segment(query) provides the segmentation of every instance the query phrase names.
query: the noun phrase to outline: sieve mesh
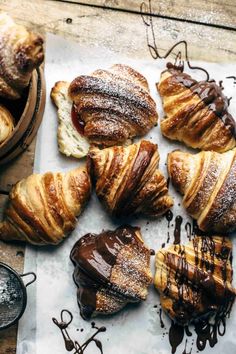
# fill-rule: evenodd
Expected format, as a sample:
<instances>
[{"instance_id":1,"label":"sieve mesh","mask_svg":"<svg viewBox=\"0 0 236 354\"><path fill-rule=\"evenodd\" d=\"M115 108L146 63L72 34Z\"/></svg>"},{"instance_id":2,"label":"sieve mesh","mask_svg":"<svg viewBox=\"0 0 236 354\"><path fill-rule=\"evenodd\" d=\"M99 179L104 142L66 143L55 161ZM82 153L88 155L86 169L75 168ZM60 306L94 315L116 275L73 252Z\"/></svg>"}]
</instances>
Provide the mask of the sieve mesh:
<instances>
[{"instance_id":1,"label":"sieve mesh","mask_svg":"<svg viewBox=\"0 0 236 354\"><path fill-rule=\"evenodd\" d=\"M18 319L21 315L24 310L26 301L26 294L24 286L20 278L13 272L9 269L0 264L0 329L7 327Z\"/></svg>"}]
</instances>

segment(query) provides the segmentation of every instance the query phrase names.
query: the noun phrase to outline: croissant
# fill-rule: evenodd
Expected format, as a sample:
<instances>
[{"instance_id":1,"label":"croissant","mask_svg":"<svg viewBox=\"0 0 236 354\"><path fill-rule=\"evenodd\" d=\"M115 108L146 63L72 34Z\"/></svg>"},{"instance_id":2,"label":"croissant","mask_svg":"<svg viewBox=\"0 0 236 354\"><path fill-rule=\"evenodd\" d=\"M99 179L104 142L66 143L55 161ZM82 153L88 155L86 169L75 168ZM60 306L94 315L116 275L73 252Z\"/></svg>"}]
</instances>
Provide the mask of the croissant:
<instances>
[{"instance_id":1,"label":"croissant","mask_svg":"<svg viewBox=\"0 0 236 354\"><path fill-rule=\"evenodd\" d=\"M204 316L205 317L214 313L220 312L220 317L225 317L231 309L236 294L235 290L232 286L232 244L228 238L220 236L214 236L210 237L204 236L197 236L190 242L185 245L172 245L167 248L161 249L156 255L156 272L154 282L155 286L160 294L161 306L169 315L174 320L183 325L193 322Z\"/></svg>"},{"instance_id":2,"label":"croissant","mask_svg":"<svg viewBox=\"0 0 236 354\"><path fill-rule=\"evenodd\" d=\"M204 231L222 232L224 233L232 231L236 228L236 148L227 152L221 154L214 152L201 152L194 155L179 151L174 151L168 155L168 170L174 186L184 195L183 204L187 211L197 222L200 229Z\"/></svg>"},{"instance_id":3,"label":"croissant","mask_svg":"<svg viewBox=\"0 0 236 354\"><path fill-rule=\"evenodd\" d=\"M122 143L136 136L142 136L148 132L157 122L158 116L156 110L156 105L149 93L148 83L142 75L130 67L117 64L106 70L97 70L89 76L79 76L69 85L69 96L74 103L74 112L77 116L77 124L91 143L100 144L106 146L110 146Z\"/></svg>"},{"instance_id":4,"label":"croissant","mask_svg":"<svg viewBox=\"0 0 236 354\"><path fill-rule=\"evenodd\" d=\"M97 235L93 234L87 234L80 239L74 246L71 252L71 259L75 266L74 276L74 280L78 288L78 302L82 317L88 319L99 314L111 314L116 312L123 308L129 302L138 302L146 299L148 291L147 288L152 282L152 277L150 269L150 250L144 245L139 228L128 226L122 226L113 231L105 231Z\"/></svg>"},{"instance_id":5,"label":"croissant","mask_svg":"<svg viewBox=\"0 0 236 354\"><path fill-rule=\"evenodd\" d=\"M43 40L40 36L28 31L25 27L17 24L5 13L0 13L0 55L1 59L0 72L0 96L9 99L17 99L21 97L21 94L24 88L28 86L31 78L32 71L41 64L44 58L43 47Z\"/></svg>"},{"instance_id":6,"label":"croissant","mask_svg":"<svg viewBox=\"0 0 236 354\"><path fill-rule=\"evenodd\" d=\"M4 106L0 105L0 145L9 137L12 132L14 128L14 119L11 114Z\"/></svg>"},{"instance_id":7,"label":"croissant","mask_svg":"<svg viewBox=\"0 0 236 354\"><path fill-rule=\"evenodd\" d=\"M167 69L161 75L160 83L158 85L158 89L162 98L164 109L166 116L161 123L161 130L164 136L172 140L183 141L186 145L203 150L212 150L218 152L223 152L231 149L236 146L236 126L233 118L228 111L229 101L222 91L223 88L219 86L213 81L196 81L191 76L184 73L180 67L173 66L169 63Z\"/></svg>"},{"instance_id":8,"label":"croissant","mask_svg":"<svg viewBox=\"0 0 236 354\"><path fill-rule=\"evenodd\" d=\"M81 167L66 173L56 173L34 174L22 180L16 184L10 192L9 200L9 205L5 213L5 220L0 225L0 239L7 241L18 240L40 245L53 244L55 245L62 241L65 236L74 230L76 223L76 218L81 212L90 194L90 179L85 167Z\"/></svg>"},{"instance_id":9,"label":"croissant","mask_svg":"<svg viewBox=\"0 0 236 354\"><path fill-rule=\"evenodd\" d=\"M126 147L122 146L117 146L108 148L101 150L96 147L91 148L88 155L88 163L90 172L96 183L96 192L98 197L112 215L118 217L130 215L136 213L141 213L151 217L156 217L166 212L169 208L173 206L173 200L168 194L168 189L166 180L160 171L157 170L159 159L159 155L157 149L157 145L143 139L141 142Z\"/></svg>"}]
</instances>

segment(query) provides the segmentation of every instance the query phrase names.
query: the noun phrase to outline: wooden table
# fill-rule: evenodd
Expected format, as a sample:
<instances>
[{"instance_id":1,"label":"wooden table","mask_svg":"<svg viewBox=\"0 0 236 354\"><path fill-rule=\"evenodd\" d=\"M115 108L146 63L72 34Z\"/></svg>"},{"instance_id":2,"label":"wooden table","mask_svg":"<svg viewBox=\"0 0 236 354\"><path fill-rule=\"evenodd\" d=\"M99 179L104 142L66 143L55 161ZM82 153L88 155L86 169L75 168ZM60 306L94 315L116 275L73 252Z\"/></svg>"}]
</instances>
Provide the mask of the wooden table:
<instances>
[{"instance_id":1,"label":"wooden table","mask_svg":"<svg viewBox=\"0 0 236 354\"><path fill-rule=\"evenodd\" d=\"M0 10L6 11L14 17L16 21L44 33L48 32L55 33L91 46L102 46L108 48L117 53L122 53L137 58L150 56L147 47L144 25L140 15L140 0L83 0L79 1L73 0L68 1L38 0L0 0ZM152 15L158 48L164 53L171 45L180 40L186 40L189 44L189 50L192 59L204 60L218 62L236 62L236 0L217 1L213 0L159 0L152 0ZM0 168L0 215L7 200L7 195L12 185L22 178L32 173L34 158L35 140L27 151L10 164ZM8 245L0 242L0 260L9 264L19 271L23 271L24 253L24 246L16 244ZM17 326L0 333L0 354L6 354L15 353Z\"/></svg>"}]
</instances>

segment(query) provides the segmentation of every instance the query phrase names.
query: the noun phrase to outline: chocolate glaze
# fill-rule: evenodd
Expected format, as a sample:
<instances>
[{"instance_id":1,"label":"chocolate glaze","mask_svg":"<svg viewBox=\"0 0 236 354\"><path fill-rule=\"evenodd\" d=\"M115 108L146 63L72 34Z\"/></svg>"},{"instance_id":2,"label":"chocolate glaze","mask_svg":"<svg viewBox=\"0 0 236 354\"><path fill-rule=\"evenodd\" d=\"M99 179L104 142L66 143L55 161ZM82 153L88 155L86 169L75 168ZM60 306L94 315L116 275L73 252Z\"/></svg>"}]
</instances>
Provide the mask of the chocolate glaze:
<instances>
[{"instance_id":1,"label":"chocolate glaze","mask_svg":"<svg viewBox=\"0 0 236 354\"><path fill-rule=\"evenodd\" d=\"M197 336L196 344L199 351L201 351L206 347L207 341L212 348L218 342L218 336L224 335L226 327L226 319L229 315L235 298L235 292L227 286L227 262L232 262L232 257L231 250L226 244L225 238L222 236L222 242L218 252L213 238L206 236L202 236L202 243L199 242L199 238L194 238L193 242L195 261L195 267L186 261L185 247L181 245L178 255L167 253L166 262L168 269L175 270L175 282L178 289L178 295L177 299L173 301L173 309L176 315L175 319L177 322L172 321L169 333L169 338L172 349L172 353L175 353L178 346L184 339L184 331L188 337L191 333L186 325L187 323L192 322ZM215 282L214 276L215 268L215 258L220 259L223 284ZM167 285L164 293L167 297L171 288L170 273L167 276ZM201 300L204 310L200 313L197 312L197 307ZM212 315L214 315L214 323L212 320Z\"/></svg>"},{"instance_id":2,"label":"chocolate glaze","mask_svg":"<svg viewBox=\"0 0 236 354\"><path fill-rule=\"evenodd\" d=\"M84 132L85 122L83 121L78 113L76 105L73 103L71 111L71 116L72 122L77 131L82 135L84 135Z\"/></svg>"},{"instance_id":3,"label":"chocolate glaze","mask_svg":"<svg viewBox=\"0 0 236 354\"><path fill-rule=\"evenodd\" d=\"M213 80L209 81L201 81L199 82L195 80L189 75L183 72L183 67L177 67L169 62L167 65L168 70L173 76L169 78L170 83L176 81L181 84L190 89L193 93L198 95L202 102L207 106L209 110L213 112L216 116L220 118L224 124L232 133L236 138L236 124L234 119L228 111L229 101L227 97L223 93L223 87L219 86Z\"/></svg>"},{"instance_id":4,"label":"chocolate glaze","mask_svg":"<svg viewBox=\"0 0 236 354\"><path fill-rule=\"evenodd\" d=\"M73 316L71 312L65 309L61 311L61 322L59 322L56 318L52 318L52 319L54 323L60 330L62 334L64 340L65 348L68 352L70 352L74 349L73 354L83 354L87 348L90 343L93 342L95 343L101 354L103 354L103 350L101 341L95 338L99 333L107 331L105 327L101 327L99 328L95 326L95 323L91 323L92 327L92 328L96 329L96 332L88 339L82 344L81 344L77 341L73 341L70 336L67 330L68 326L70 325L73 320ZM67 322L64 317L66 313L68 318Z\"/></svg>"},{"instance_id":5,"label":"chocolate glaze","mask_svg":"<svg viewBox=\"0 0 236 354\"><path fill-rule=\"evenodd\" d=\"M98 290L104 287L116 292L120 292L120 296L124 295L121 291L113 286L110 282L110 278L113 266L115 265L117 257L120 251L125 245L132 244L137 245L140 241L136 234L137 228L129 226L123 226L113 231L105 231L98 235L92 234L88 234L82 237L74 246L71 252L71 259L75 266L75 269L73 277L75 282L78 287L78 301L80 308L82 317L89 320L96 309L96 294ZM126 298L132 301L137 301L138 299L131 296L131 294L125 294Z\"/></svg>"},{"instance_id":6,"label":"chocolate glaze","mask_svg":"<svg viewBox=\"0 0 236 354\"><path fill-rule=\"evenodd\" d=\"M188 45L186 41L180 41L174 44L164 55L160 55L159 51L157 47L155 34L153 25L152 6L151 0L148 0L148 5L143 1L140 6L140 10L143 22L145 26L146 32L147 45L150 53L153 59L165 59L169 57L171 53L173 53L174 49L175 49L181 45L184 45L185 61L186 59L187 64L190 69L203 71L206 75L206 80L209 81L209 73L204 68L191 65L189 60L188 53ZM175 60L175 65L179 60L178 68L184 68L184 61L182 61L182 52L178 50Z\"/></svg>"}]
</instances>

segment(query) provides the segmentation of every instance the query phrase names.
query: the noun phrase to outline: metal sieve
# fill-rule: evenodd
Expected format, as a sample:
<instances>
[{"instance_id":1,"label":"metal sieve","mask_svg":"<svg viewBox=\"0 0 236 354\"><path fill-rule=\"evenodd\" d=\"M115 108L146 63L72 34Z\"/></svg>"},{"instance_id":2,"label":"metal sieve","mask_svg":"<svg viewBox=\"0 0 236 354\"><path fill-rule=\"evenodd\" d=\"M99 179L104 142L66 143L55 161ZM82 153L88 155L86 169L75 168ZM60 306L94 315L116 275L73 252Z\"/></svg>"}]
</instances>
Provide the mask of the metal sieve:
<instances>
[{"instance_id":1,"label":"metal sieve","mask_svg":"<svg viewBox=\"0 0 236 354\"><path fill-rule=\"evenodd\" d=\"M24 312L26 307L27 301L27 296L26 287L33 283L36 279L36 274L32 272L23 274L19 274L13 269L9 266L1 262L0 263L0 330L7 328L13 325L20 319ZM22 278L30 275L34 278L25 285Z\"/></svg>"}]
</instances>

